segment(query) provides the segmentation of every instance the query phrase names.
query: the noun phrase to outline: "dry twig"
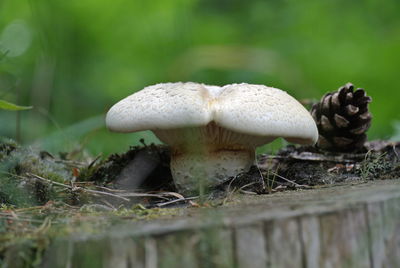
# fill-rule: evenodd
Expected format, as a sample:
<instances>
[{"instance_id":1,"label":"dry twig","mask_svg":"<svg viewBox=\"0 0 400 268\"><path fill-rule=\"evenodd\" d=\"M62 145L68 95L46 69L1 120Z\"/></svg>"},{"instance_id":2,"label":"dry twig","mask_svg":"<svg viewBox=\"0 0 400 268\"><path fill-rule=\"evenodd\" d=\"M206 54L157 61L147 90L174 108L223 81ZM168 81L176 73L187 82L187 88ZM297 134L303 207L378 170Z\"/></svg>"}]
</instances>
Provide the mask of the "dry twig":
<instances>
[{"instance_id":1,"label":"dry twig","mask_svg":"<svg viewBox=\"0 0 400 268\"><path fill-rule=\"evenodd\" d=\"M271 171L271 173L275 176L279 177L279 178L283 179L283 180L293 184L296 188L307 188L305 189L311 188L310 186L306 185L302 185L297 183L282 176L276 173Z\"/></svg>"},{"instance_id":2,"label":"dry twig","mask_svg":"<svg viewBox=\"0 0 400 268\"><path fill-rule=\"evenodd\" d=\"M156 204L157 207L161 207L169 205L175 203L183 201L188 201L193 200L199 198L197 195L196 197L192 197L184 198L186 197L176 199L169 201L161 203Z\"/></svg>"},{"instance_id":3,"label":"dry twig","mask_svg":"<svg viewBox=\"0 0 400 268\"><path fill-rule=\"evenodd\" d=\"M96 195L103 195L110 196L112 197L121 199L125 201L131 201L127 198L114 194L102 191L93 190L84 188L79 186L75 186L67 185L57 182L49 180L35 174L29 173L26 174L26 175L34 177L34 178L45 182L50 184L55 185L66 188L72 191L80 191L90 193Z\"/></svg>"}]
</instances>

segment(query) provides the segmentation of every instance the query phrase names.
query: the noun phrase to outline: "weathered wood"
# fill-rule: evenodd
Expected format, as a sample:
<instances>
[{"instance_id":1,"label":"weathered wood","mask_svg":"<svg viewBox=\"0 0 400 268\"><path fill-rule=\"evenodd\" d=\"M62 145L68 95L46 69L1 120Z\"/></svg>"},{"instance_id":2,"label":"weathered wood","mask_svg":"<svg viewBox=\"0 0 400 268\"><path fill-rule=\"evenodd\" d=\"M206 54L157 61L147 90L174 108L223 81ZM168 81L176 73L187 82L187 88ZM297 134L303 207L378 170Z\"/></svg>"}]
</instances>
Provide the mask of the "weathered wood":
<instances>
[{"instance_id":1,"label":"weathered wood","mask_svg":"<svg viewBox=\"0 0 400 268\"><path fill-rule=\"evenodd\" d=\"M200 267L214 267L229 268L234 267L235 257L233 237L233 232L231 229L219 228L212 228L208 229L202 229L199 234L200 238L200 242L196 250L200 252Z\"/></svg>"},{"instance_id":2,"label":"weathered wood","mask_svg":"<svg viewBox=\"0 0 400 268\"><path fill-rule=\"evenodd\" d=\"M386 258L385 237L385 230L383 214L383 202L375 202L377 203L367 204L368 224L369 229L370 233L370 239L371 263L371 267L385 267Z\"/></svg>"},{"instance_id":3,"label":"weathered wood","mask_svg":"<svg viewBox=\"0 0 400 268\"><path fill-rule=\"evenodd\" d=\"M268 231L267 230L268 249L270 257L270 267L296 267L302 265L302 258L301 241L300 237L298 220L295 218L289 218L287 219L283 219L271 222L267 227Z\"/></svg>"},{"instance_id":4,"label":"weathered wood","mask_svg":"<svg viewBox=\"0 0 400 268\"><path fill-rule=\"evenodd\" d=\"M233 253L232 234L231 230L215 229L213 228L175 234L176 233L159 236L155 239L157 242L157 256L146 259L146 264L153 263L156 258L158 261L158 267L227 267L225 268L232 267L233 263ZM146 266L147 267L154 267L152 265Z\"/></svg>"},{"instance_id":5,"label":"weathered wood","mask_svg":"<svg viewBox=\"0 0 400 268\"><path fill-rule=\"evenodd\" d=\"M395 199L390 199L383 203L383 223L385 227L383 233L384 231L384 235L385 251L386 261L383 267L400 267L400 205L400 197Z\"/></svg>"},{"instance_id":6,"label":"weathered wood","mask_svg":"<svg viewBox=\"0 0 400 268\"><path fill-rule=\"evenodd\" d=\"M139 267L137 268L151 267L152 266L145 266L145 259L143 241L136 242L132 237L120 238L110 238L106 237L104 238L72 241L70 240L66 242L62 240L55 241L49 249L44 257L43 267L53 268L64 267L107 267L118 268ZM147 249L147 254L150 254Z\"/></svg>"},{"instance_id":7,"label":"weathered wood","mask_svg":"<svg viewBox=\"0 0 400 268\"><path fill-rule=\"evenodd\" d=\"M156 268L158 265L159 254L157 248L157 243L155 238L150 237L145 239L144 243L145 253L144 251L145 263L145 268Z\"/></svg>"},{"instance_id":8,"label":"weathered wood","mask_svg":"<svg viewBox=\"0 0 400 268\"><path fill-rule=\"evenodd\" d=\"M250 267L259 268L266 267L268 258L267 253L267 248L266 241L264 233L264 229L262 223L257 223L247 226L243 226L236 228L235 237L235 247L236 258L237 264L239 268L246 268Z\"/></svg>"},{"instance_id":9,"label":"weathered wood","mask_svg":"<svg viewBox=\"0 0 400 268\"><path fill-rule=\"evenodd\" d=\"M285 267L400 267L400 180L385 182L376 182L358 185L346 185L315 190L280 193L269 196L245 196L241 203L221 208L212 208L205 210L212 213L197 213L193 210L192 215L170 220L148 221L115 226L107 232L94 236L72 236L55 240L45 254L42 267L147 267ZM18 255L18 249L13 249L6 254L10 260Z\"/></svg>"},{"instance_id":10,"label":"weathered wood","mask_svg":"<svg viewBox=\"0 0 400 268\"><path fill-rule=\"evenodd\" d=\"M300 227L300 240L302 245L303 255L303 266L310 268L316 268L320 267L319 262L320 264L321 245L320 234L320 225L318 216L307 215L302 217L299 219Z\"/></svg>"},{"instance_id":11,"label":"weathered wood","mask_svg":"<svg viewBox=\"0 0 400 268\"><path fill-rule=\"evenodd\" d=\"M321 253L320 262L320 267L370 267L369 233L365 212L362 206L359 207L338 212L320 216Z\"/></svg>"},{"instance_id":12,"label":"weathered wood","mask_svg":"<svg viewBox=\"0 0 400 268\"><path fill-rule=\"evenodd\" d=\"M113 239L109 241L109 249L108 254L103 256L103 266L117 268L124 268L135 267L140 268L144 267L143 263L143 259L142 259L140 254L141 250L140 251L140 246L136 244L132 238L128 237L124 238L119 238Z\"/></svg>"},{"instance_id":13,"label":"weathered wood","mask_svg":"<svg viewBox=\"0 0 400 268\"><path fill-rule=\"evenodd\" d=\"M200 267L199 262L197 258L196 246L199 242L199 238L197 234L183 233L181 234L170 234L162 236L157 239L157 247L158 253L157 260L159 260L159 267L167 268L170 267L191 267L196 268Z\"/></svg>"}]
</instances>

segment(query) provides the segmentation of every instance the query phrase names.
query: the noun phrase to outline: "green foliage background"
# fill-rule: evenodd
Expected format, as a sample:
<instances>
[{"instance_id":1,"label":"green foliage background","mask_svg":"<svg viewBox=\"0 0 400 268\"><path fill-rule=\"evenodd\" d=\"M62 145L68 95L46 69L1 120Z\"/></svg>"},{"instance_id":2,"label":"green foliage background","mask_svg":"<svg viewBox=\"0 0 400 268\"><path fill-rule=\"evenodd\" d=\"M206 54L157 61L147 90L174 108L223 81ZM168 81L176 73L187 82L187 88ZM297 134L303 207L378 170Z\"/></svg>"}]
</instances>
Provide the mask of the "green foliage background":
<instances>
[{"instance_id":1,"label":"green foliage background","mask_svg":"<svg viewBox=\"0 0 400 268\"><path fill-rule=\"evenodd\" d=\"M287 0L268 1L264 0L110 0L0 0L0 98L20 105L35 106L32 110L20 112L23 143L38 145L53 151L68 150L85 147L95 154L122 151L143 137L149 142L155 140L151 133L125 134L110 133L104 129L104 115L110 106L124 97L150 84L171 81L194 81L220 85L237 82L259 83L281 88L298 98L320 98L325 92L333 90L350 81L359 87L364 87L373 98L371 108L374 118L369 138L388 138L393 135L395 122L400 119L398 104L400 99L399 81L400 57L400 4L399 0L333 1L307 0L303 1ZM0 136L14 137L17 122L15 112L0 111Z\"/></svg>"}]
</instances>

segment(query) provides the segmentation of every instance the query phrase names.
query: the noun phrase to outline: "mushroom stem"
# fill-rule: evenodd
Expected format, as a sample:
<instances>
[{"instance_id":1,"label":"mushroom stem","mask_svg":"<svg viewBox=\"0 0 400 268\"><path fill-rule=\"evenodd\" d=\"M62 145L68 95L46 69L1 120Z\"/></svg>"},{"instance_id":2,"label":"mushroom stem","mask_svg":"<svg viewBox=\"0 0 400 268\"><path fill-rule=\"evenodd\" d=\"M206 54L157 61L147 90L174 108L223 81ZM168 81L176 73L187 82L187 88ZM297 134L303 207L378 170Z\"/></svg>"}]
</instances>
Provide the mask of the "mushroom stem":
<instances>
[{"instance_id":1,"label":"mushroom stem","mask_svg":"<svg viewBox=\"0 0 400 268\"><path fill-rule=\"evenodd\" d=\"M232 131L217 125L214 121L205 126L163 130L153 130L156 136L163 142L171 146L171 172L175 183L179 191L188 193L206 189L224 182L230 177L249 170L255 159L255 148L259 145L271 140L268 138L249 135Z\"/></svg>"},{"instance_id":2,"label":"mushroom stem","mask_svg":"<svg viewBox=\"0 0 400 268\"><path fill-rule=\"evenodd\" d=\"M230 177L234 176L242 172L248 171L253 163L255 154L254 149L221 149L217 150L209 150L180 153L174 149L171 158L171 172L175 183L179 191L185 193L201 192L203 190L222 183Z\"/></svg>"}]
</instances>

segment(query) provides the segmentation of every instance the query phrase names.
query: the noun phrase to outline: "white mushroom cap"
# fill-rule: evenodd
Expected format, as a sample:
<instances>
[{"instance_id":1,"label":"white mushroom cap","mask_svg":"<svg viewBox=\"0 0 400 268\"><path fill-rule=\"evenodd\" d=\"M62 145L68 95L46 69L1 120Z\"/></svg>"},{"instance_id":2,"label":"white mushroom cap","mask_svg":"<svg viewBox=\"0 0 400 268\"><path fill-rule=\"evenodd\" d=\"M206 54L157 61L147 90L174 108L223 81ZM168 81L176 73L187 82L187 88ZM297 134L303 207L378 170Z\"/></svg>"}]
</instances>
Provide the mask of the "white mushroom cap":
<instances>
[{"instance_id":1,"label":"white mushroom cap","mask_svg":"<svg viewBox=\"0 0 400 268\"><path fill-rule=\"evenodd\" d=\"M122 100L113 106L107 114L106 125L111 130L119 132L132 132L144 130L175 129L191 127L204 126L213 121L218 125L227 129L241 133L267 138L266 143L278 137L282 137L291 142L306 144L314 144L318 138L318 132L314 121L310 114L299 102L282 90L262 85L240 84L227 85L223 87L211 86L189 82L190 83L167 83L150 86Z\"/></svg>"},{"instance_id":2,"label":"white mushroom cap","mask_svg":"<svg viewBox=\"0 0 400 268\"><path fill-rule=\"evenodd\" d=\"M165 83L149 86L127 97L116 104L108 111L106 118L106 124L109 129L118 132L133 132L145 130L168 129L205 125L211 121L211 114L208 108L208 93L201 84L187 82L189 83Z\"/></svg>"}]
</instances>

